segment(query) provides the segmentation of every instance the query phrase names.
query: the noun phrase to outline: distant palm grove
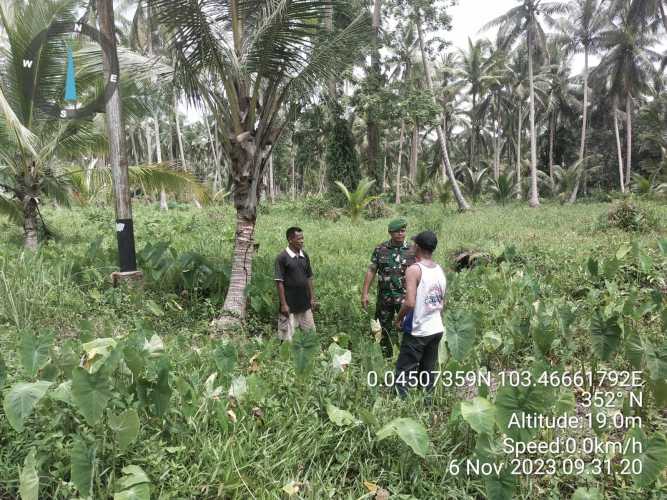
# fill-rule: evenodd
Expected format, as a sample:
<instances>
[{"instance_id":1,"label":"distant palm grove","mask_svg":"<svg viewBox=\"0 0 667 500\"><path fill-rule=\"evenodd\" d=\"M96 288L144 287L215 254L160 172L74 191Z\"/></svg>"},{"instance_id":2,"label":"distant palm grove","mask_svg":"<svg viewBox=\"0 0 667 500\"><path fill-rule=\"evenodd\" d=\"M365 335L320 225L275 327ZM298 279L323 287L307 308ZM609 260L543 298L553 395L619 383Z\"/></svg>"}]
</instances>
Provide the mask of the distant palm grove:
<instances>
[{"instance_id":1,"label":"distant palm grove","mask_svg":"<svg viewBox=\"0 0 667 500\"><path fill-rule=\"evenodd\" d=\"M289 2L148 0L113 2L122 112L63 121L45 114L40 103L64 101L66 51L74 56L80 95L98 95L99 47L75 36L48 39L42 50L36 77L26 77L24 60L31 43L54 22L82 22L98 28L100 0L2 1L0 24L0 210L23 228L25 247L37 248L40 235L50 235L38 205L50 199L60 205L98 203L110 199L114 165L129 165L126 183L134 200L155 201L166 211L173 197L196 204L231 200L237 213L235 256L248 256L259 203L318 194L331 207L348 204L355 215L366 206L381 211L386 203L405 201L455 203L461 212L487 199L503 204L519 199L536 208L547 197L571 204L584 197L604 198L633 191L660 199L667 189L666 6L662 0L573 0L566 2L518 0L516 6L471 34L464 48L447 43L452 2L376 0L370 3L294 0ZM249 272L235 259L226 309L243 315L243 294ZM132 211L120 207L116 191L117 218Z\"/></svg>"}]
</instances>

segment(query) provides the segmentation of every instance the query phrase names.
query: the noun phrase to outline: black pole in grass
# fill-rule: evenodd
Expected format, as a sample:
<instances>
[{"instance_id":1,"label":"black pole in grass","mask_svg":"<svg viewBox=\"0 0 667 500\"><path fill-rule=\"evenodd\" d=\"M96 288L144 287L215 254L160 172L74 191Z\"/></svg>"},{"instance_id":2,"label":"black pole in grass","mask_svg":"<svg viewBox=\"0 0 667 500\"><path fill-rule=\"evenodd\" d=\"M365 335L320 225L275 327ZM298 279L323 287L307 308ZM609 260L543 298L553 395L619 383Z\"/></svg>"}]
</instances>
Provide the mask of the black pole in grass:
<instances>
[{"instance_id":1,"label":"black pole in grass","mask_svg":"<svg viewBox=\"0 0 667 500\"><path fill-rule=\"evenodd\" d=\"M119 86L115 86L114 91L106 100L105 104L106 112L106 121L109 140L109 156L112 172L116 220L116 230L119 258L120 273L112 273L112 279L115 285L121 280L134 280L141 279L141 273L137 271L131 202L129 187L128 161L122 124L122 112L120 92ZM110 49L106 51L102 51L105 75L109 81L119 81L119 65L117 55L117 46L114 31L114 16L112 0L100 0L97 5L101 35Z\"/></svg>"}]
</instances>

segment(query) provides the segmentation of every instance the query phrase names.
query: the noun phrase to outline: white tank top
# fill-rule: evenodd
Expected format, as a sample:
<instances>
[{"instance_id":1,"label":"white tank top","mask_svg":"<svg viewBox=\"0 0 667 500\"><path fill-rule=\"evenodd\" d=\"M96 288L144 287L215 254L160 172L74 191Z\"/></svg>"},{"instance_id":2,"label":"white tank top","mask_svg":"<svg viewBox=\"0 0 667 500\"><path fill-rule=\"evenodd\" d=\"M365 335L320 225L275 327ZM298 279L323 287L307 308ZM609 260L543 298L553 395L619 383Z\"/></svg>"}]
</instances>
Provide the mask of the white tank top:
<instances>
[{"instance_id":1,"label":"white tank top","mask_svg":"<svg viewBox=\"0 0 667 500\"><path fill-rule=\"evenodd\" d=\"M446 290L446 277L441 267L437 264L432 268L427 267L418 262L421 270L421 278L417 288L415 306L413 316L413 322L412 335L421 337L433 335L444 331L444 327L441 315L443 309Z\"/></svg>"}]
</instances>

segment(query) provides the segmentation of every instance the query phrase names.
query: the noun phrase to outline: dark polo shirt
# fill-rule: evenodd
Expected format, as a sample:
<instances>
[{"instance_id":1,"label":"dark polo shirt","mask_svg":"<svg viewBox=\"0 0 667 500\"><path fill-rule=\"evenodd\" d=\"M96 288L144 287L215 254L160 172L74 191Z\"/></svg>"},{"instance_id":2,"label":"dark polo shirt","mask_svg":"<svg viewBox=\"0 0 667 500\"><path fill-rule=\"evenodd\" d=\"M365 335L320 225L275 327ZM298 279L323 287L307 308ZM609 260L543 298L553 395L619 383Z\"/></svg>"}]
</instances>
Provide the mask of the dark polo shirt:
<instances>
[{"instance_id":1,"label":"dark polo shirt","mask_svg":"<svg viewBox=\"0 0 667 500\"><path fill-rule=\"evenodd\" d=\"M287 303L292 313L302 313L310 309L310 297L308 291L308 279L312 278L313 274L309 257L305 252L301 251L301 255L297 255L291 256L286 249L281 252L277 257L275 261L275 280L279 281L283 281Z\"/></svg>"}]
</instances>

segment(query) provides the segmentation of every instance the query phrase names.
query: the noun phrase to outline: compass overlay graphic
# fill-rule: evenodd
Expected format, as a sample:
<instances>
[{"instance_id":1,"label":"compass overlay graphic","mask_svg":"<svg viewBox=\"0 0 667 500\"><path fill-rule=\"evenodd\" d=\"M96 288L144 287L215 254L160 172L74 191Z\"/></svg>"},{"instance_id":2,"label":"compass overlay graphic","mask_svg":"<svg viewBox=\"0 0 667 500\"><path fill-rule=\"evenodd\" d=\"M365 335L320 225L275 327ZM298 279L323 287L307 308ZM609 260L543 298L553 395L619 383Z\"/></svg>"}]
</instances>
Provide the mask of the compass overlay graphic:
<instances>
[{"instance_id":1,"label":"compass overlay graphic","mask_svg":"<svg viewBox=\"0 0 667 500\"><path fill-rule=\"evenodd\" d=\"M49 116L59 119L81 119L104 111L104 106L114 93L118 84L119 76L119 65L116 53L110 40L95 28L83 22L71 22L67 23L57 22L52 24L33 39L26 50L21 62L24 75L24 91L28 96L32 96L42 112ZM77 37L84 36L94 43L98 44L110 63L110 73L108 78L104 77L106 81L104 91L95 98L87 102L79 103L77 91L75 60L71 46L67 45L67 56L63 64L63 70L65 77L64 101L73 104L72 106L62 106L58 103L33 94L39 94L39 85L33 84L39 76L39 57L41 51L49 41L54 40L62 41L68 35Z\"/></svg>"}]
</instances>

